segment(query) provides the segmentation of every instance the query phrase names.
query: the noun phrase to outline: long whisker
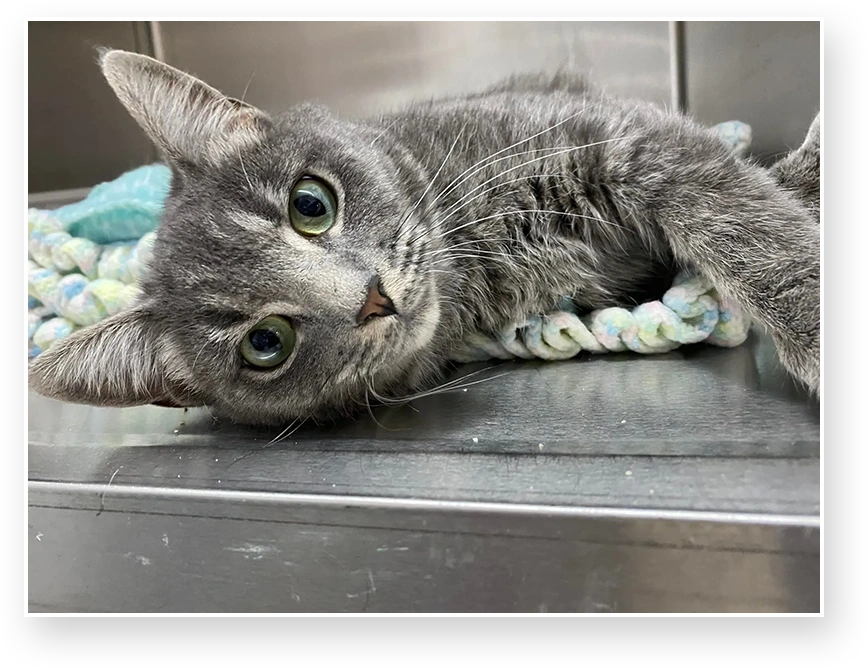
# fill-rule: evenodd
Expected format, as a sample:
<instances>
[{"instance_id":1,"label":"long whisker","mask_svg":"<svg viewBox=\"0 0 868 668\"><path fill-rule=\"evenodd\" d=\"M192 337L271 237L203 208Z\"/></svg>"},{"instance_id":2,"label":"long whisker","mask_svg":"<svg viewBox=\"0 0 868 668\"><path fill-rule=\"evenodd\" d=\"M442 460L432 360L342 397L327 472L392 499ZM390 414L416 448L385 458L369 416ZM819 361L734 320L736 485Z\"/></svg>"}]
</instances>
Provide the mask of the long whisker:
<instances>
[{"instance_id":1,"label":"long whisker","mask_svg":"<svg viewBox=\"0 0 868 668\"><path fill-rule=\"evenodd\" d=\"M380 398L383 403L392 404L402 404L408 401L417 400L422 398L466 389L470 387L482 383L492 381L511 373L509 370L491 377L477 380L461 385L457 385L449 387L440 387L397 400L393 400Z\"/></svg>"},{"instance_id":2,"label":"long whisker","mask_svg":"<svg viewBox=\"0 0 868 668\"><path fill-rule=\"evenodd\" d=\"M451 245L447 248L439 249L432 249L421 252L418 257L422 258L438 252L450 250L470 245L482 243L501 242L507 242L514 241L514 239L506 237L496 237L494 238L485 238L484 240L476 239L471 239Z\"/></svg>"},{"instance_id":3,"label":"long whisker","mask_svg":"<svg viewBox=\"0 0 868 668\"><path fill-rule=\"evenodd\" d=\"M379 422L375 416L372 408L370 403L369 394L369 389L376 399L376 395L368 382L368 386L365 391L366 405L369 414L372 419L377 425L380 428L387 431L399 431L401 430L387 428Z\"/></svg>"},{"instance_id":4,"label":"long whisker","mask_svg":"<svg viewBox=\"0 0 868 668\"><path fill-rule=\"evenodd\" d=\"M300 429L307 421L310 417L310 415L300 421L296 418L273 439L260 448L256 448L249 451L243 455L234 459L228 466L231 466L247 457L270 447L290 437Z\"/></svg>"},{"instance_id":5,"label":"long whisker","mask_svg":"<svg viewBox=\"0 0 868 668\"><path fill-rule=\"evenodd\" d=\"M245 179L249 187L251 194L253 193L254 189L248 173L245 167L241 152L240 147L236 150L242 171L245 177Z\"/></svg>"},{"instance_id":6,"label":"long whisker","mask_svg":"<svg viewBox=\"0 0 868 668\"><path fill-rule=\"evenodd\" d=\"M501 212L469 221L449 230L445 230L432 238L432 240L445 237L471 225L488 220L500 217L532 213L543 214L550 214L562 216L592 220L614 226L623 229L628 229L616 223L593 216L546 209L529 209L527 210L516 210Z\"/></svg>"},{"instance_id":7,"label":"long whisker","mask_svg":"<svg viewBox=\"0 0 868 668\"><path fill-rule=\"evenodd\" d=\"M483 165L474 170L461 180L439 194L432 202L432 204L465 182L475 174L492 165L502 161L512 159L514 156L543 151L552 149L544 149L534 149L513 154L494 160ZM526 164L564 153L569 151L583 149L614 142L635 138L635 136L626 136L597 141L586 144L580 146L568 147L562 150L540 158L533 160ZM510 169L503 173L514 170Z\"/></svg>"},{"instance_id":8,"label":"long whisker","mask_svg":"<svg viewBox=\"0 0 868 668\"><path fill-rule=\"evenodd\" d=\"M299 424L288 433L277 440L278 443L287 439L295 433L306 423L310 416L308 416L300 421Z\"/></svg>"},{"instance_id":9,"label":"long whisker","mask_svg":"<svg viewBox=\"0 0 868 668\"><path fill-rule=\"evenodd\" d=\"M468 120L462 127L452 144L447 154L441 163L439 168L430 181L428 185L413 207L405 216L403 220L399 223L399 227L403 226L404 222L409 219L421 203L433 185L447 163L465 130L469 121Z\"/></svg>"},{"instance_id":10,"label":"long whisker","mask_svg":"<svg viewBox=\"0 0 868 668\"><path fill-rule=\"evenodd\" d=\"M603 144L634 138L634 135L625 137L608 139L579 146L569 147L560 149L542 156L537 157L505 170L480 185L484 185L506 174L540 161L573 151L580 150ZM484 166L486 167L504 160L512 159L515 156L511 155L504 158L500 158ZM408 244L415 243L428 230L424 230L421 234L412 239ZM540 152L536 150L531 152ZM522 155L520 153L515 155ZM474 174L471 174L468 178Z\"/></svg>"},{"instance_id":11,"label":"long whisker","mask_svg":"<svg viewBox=\"0 0 868 668\"><path fill-rule=\"evenodd\" d=\"M194 374L196 365L201 355L204 351L208 344L207 342L201 346L199 351L194 359L190 372L192 376Z\"/></svg>"},{"instance_id":12,"label":"long whisker","mask_svg":"<svg viewBox=\"0 0 868 668\"><path fill-rule=\"evenodd\" d=\"M266 447L276 443L280 441L282 437L294 427L298 422L298 418L296 418L274 438L266 445Z\"/></svg>"},{"instance_id":13,"label":"long whisker","mask_svg":"<svg viewBox=\"0 0 868 668\"><path fill-rule=\"evenodd\" d=\"M439 221L440 223L444 222L458 211L468 205L472 202L488 193L508 185L522 181L537 178L542 178L567 177L567 174L562 172L551 174L535 174L527 175L496 184L479 193L468 200L471 194L486 184L481 184L475 188L469 191L452 206L444 212L445 214Z\"/></svg>"},{"instance_id":14,"label":"long whisker","mask_svg":"<svg viewBox=\"0 0 868 668\"><path fill-rule=\"evenodd\" d=\"M244 104L245 102L246 95L251 84L255 76L256 72L254 69L246 85L241 98L241 103Z\"/></svg>"},{"instance_id":15,"label":"long whisker","mask_svg":"<svg viewBox=\"0 0 868 668\"><path fill-rule=\"evenodd\" d=\"M548 155L544 155L524 163L514 168L499 173L466 193L447 210L449 212L475 191L509 172L521 167L546 158L559 155L558 151L565 151L586 148L586 146L565 147L561 146L532 149L511 154L507 156L492 161L484 165L472 173L457 185L461 185L481 170L503 161L510 160L518 156L548 152ZM423 229L421 233L409 241L408 244L416 243L427 230ZM530 174L515 180L527 179L546 176L542 175ZM501 186L515 181L510 181L503 184L498 184L491 189ZM422 219L417 224L421 225ZM430 203L432 204L436 201L436 199Z\"/></svg>"},{"instance_id":16,"label":"long whisker","mask_svg":"<svg viewBox=\"0 0 868 668\"><path fill-rule=\"evenodd\" d=\"M401 403L425 396L433 392L464 388L459 384L468 379L495 368L499 365L492 365L466 374L456 379L442 383L434 388L421 392L400 397L383 397L370 388L373 396L384 404L395 403ZM500 376L496 376L490 379L493 379Z\"/></svg>"},{"instance_id":17,"label":"long whisker","mask_svg":"<svg viewBox=\"0 0 868 668\"><path fill-rule=\"evenodd\" d=\"M545 129L487 156L470 167L459 175L433 200L432 204L438 200L454 186L460 183L462 178L471 172L476 168L486 163L491 159L503 153L528 142L535 138L553 130L562 125L580 116L584 111L585 106L584 103L582 109L574 114L552 125Z\"/></svg>"},{"instance_id":18,"label":"long whisker","mask_svg":"<svg viewBox=\"0 0 868 668\"><path fill-rule=\"evenodd\" d=\"M371 142L370 147L373 147L376 142L381 138L398 123L398 120L395 120L388 126L377 135Z\"/></svg>"}]
</instances>

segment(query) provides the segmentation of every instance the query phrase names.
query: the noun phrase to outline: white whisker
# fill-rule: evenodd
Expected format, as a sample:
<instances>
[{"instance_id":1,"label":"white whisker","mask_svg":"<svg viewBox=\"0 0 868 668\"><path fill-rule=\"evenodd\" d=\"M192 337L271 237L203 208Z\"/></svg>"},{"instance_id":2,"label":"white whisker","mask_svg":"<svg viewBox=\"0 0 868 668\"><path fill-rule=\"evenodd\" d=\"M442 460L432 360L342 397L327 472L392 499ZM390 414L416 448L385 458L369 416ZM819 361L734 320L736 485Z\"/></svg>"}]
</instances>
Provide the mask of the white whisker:
<instances>
[{"instance_id":1,"label":"white whisker","mask_svg":"<svg viewBox=\"0 0 868 668\"><path fill-rule=\"evenodd\" d=\"M460 179L491 159L501 154L555 129L560 126L576 118L584 112L584 103L582 109L574 114L560 121L537 133L515 143L487 156L470 167L455 178L434 200L432 204L437 201L453 187L461 183Z\"/></svg>"},{"instance_id":2,"label":"white whisker","mask_svg":"<svg viewBox=\"0 0 868 668\"><path fill-rule=\"evenodd\" d=\"M406 395L402 397L383 397L370 388L373 396L378 400L385 404L392 403L402 403L407 401L411 401L422 396L426 396L432 392L453 389L457 385L468 379L497 367L499 365L493 365L472 372L455 379L448 381L429 390L414 394Z\"/></svg>"},{"instance_id":3,"label":"white whisker","mask_svg":"<svg viewBox=\"0 0 868 668\"><path fill-rule=\"evenodd\" d=\"M433 185L447 163L467 126L467 122L465 122L452 144L448 152L437 171L420 197L409 212L399 224L399 228L403 226L404 222L409 219L421 203Z\"/></svg>"},{"instance_id":4,"label":"white whisker","mask_svg":"<svg viewBox=\"0 0 868 668\"><path fill-rule=\"evenodd\" d=\"M252 193L254 189L253 188L252 183L245 167L244 164L240 148L237 151L237 155L239 159L240 165L245 178L251 192Z\"/></svg>"},{"instance_id":5,"label":"white whisker","mask_svg":"<svg viewBox=\"0 0 868 668\"><path fill-rule=\"evenodd\" d=\"M388 126L379 133L371 142L370 147L373 147L375 143L397 124L398 120L395 120Z\"/></svg>"},{"instance_id":6,"label":"white whisker","mask_svg":"<svg viewBox=\"0 0 868 668\"><path fill-rule=\"evenodd\" d=\"M523 162L518 165L514 166L503 171L482 183L478 187L483 186L500 177L507 173L512 172L537 162L573 151L580 150L603 144L634 138L634 136L628 136L626 137L614 138L591 143L583 145L558 149L551 153ZM512 159L514 155L510 155L491 162L483 167L487 167L500 161ZM423 232L408 242L408 244L414 243L428 230L423 230ZM532 153L547 149L540 149L531 151L519 153L515 155L521 155L525 153ZM474 174L471 174L468 178Z\"/></svg>"},{"instance_id":7,"label":"white whisker","mask_svg":"<svg viewBox=\"0 0 868 668\"><path fill-rule=\"evenodd\" d=\"M266 445L266 447L276 443L280 441L284 435L288 432L298 423L298 419L295 419L285 428L273 439Z\"/></svg>"},{"instance_id":8,"label":"white whisker","mask_svg":"<svg viewBox=\"0 0 868 668\"><path fill-rule=\"evenodd\" d=\"M441 223L447 220L458 211L477 199L488 193L510 184L535 178L541 178L568 177L569 175L562 173L556 173L552 174L533 174L515 178L504 182L498 183L476 195L468 200L467 199L471 194L486 184L481 184L467 193L445 212L445 215L437 222Z\"/></svg>"},{"instance_id":9,"label":"white whisker","mask_svg":"<svg viewBox=\"0 0 868 668\"><path fill-rule=\"evenodd\" d=\"M534 213L539 214L547 214L592 220L614 226L623 229L627 229L622 226L607 220L588 215L571 213L545 209L531 209L527 210L515 210L502 212L469 221L451 229L443 231L438 235L431 238L433 239L439 239L452 234L462 229L480 222L500 217Z\"/></svg>"}]
</instances>

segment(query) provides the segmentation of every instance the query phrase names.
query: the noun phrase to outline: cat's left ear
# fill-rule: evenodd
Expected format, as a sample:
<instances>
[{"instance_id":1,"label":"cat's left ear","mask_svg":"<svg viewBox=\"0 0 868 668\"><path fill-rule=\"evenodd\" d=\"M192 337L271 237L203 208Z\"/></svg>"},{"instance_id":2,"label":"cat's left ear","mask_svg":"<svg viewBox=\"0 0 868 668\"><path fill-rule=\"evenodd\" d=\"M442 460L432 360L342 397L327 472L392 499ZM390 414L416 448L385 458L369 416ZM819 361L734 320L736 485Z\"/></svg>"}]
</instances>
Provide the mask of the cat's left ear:
<instances>
[{"instance_id":1,"label":"cat's left ear","mask_svg":"<svg viewBox=\"0 0 868 668\"><path fill-rule=\"evenodd\" d=\"M252 106L228 97L196 78L150 57L118 50L104 50L100 56L100 63L104 76L122 103L171 162L181 165L185 162L197 165L218 165L226 159L262 140L271 123L266 114Z\"/></svg>"},{"instance_id":2,"label":"cat's left ear","mask_svg":"<svg viewBox=\"0 0 868 668\"><path fill-rule=\"evenodd\" d=\"M172 371L171 362L166 353L161 329L145 306L138 306L83 329L55 343L31 362L29 370L29 386L42 395L63 401L101 406L130 406L154 403L159 405L180 407L201 405Z\"/></svg>"}]
</instances>

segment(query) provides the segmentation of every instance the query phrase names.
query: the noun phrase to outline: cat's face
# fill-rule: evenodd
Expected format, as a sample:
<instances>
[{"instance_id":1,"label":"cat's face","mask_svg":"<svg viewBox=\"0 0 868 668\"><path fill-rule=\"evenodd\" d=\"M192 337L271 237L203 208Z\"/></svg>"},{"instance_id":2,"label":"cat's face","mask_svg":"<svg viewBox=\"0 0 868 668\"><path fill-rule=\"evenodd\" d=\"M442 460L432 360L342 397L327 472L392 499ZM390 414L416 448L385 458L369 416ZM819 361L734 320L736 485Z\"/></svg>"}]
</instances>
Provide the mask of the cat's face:
<instances>
[{"instance_id":1,"label":"cat's face","mask_svg":"<svg viewBox=\"0 0 868 668\"><path fill-rule=\"evenodd\" d=\"M125 105L165 153L173 169L173 183L139 305L56 344L32 363L31 382L40 392L66 400L106 405L162 404L214 406L222 413L244 422L285 423L292 419L338 413L365 402L369 394L411 387L433 370L434 340L441 317L437 277L422 257L437 241L419 233L412 193L413 170L403 155L388 155L370 129L333 119L324 109L307 105L275 119L223 95L192 78L147 58L111 51L102 60L105 75Z\"/></svg>"}]
</instances>

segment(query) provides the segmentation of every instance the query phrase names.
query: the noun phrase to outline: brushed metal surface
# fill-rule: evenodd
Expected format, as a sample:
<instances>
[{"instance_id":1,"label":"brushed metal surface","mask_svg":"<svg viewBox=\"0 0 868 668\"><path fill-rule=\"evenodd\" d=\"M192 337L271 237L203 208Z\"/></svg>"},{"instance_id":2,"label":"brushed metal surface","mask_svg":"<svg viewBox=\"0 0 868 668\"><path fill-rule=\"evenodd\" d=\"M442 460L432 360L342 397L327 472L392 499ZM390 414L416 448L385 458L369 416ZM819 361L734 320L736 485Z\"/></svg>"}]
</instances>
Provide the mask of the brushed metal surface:
<instances>
[{"instance_id":1,"label":"brushed metal surface","mask_svg":"<svg viewBox=\"0 0 868 668\"><path fill-rule=\"evenodd\" d=\"M767 340L755 336L745 347L727 350L698 346L660 356L604 356L562 363L515 363L485 373L510 372L489 382L413 402L413 408L373 408L374 415L326 426L306 426L280 444L267 445L276 432L216 422L204 411L155 408L97 409L30 397L30 598L32 610L245 611L814 611L819 610L819 406L794 387L782 372Z\"/></svg>"},{"instance_id":2,"label":"brushed metal surface","mask_svg":"<svg viewBox=\"0 0 868 668\"><path fill-rule=\"evenodd\" d=\"M154 160L156 153L142 131L120 104L100 74L96 61L96 46L107 46L137 51L141 41L140 28L134 22L104 21L49 22L30 21L28 27L28 192L38 192L69 188L88 187L116 177L122 172Z\"/></svg>"},{"instance_id":3,"label":"brushed metal surface","mask_svg":"<svg viewBox=\"0 0 868 668\"><path fill-rule=\"evenodd\" d=\"M754 132L753 153L764 161L801 144L813 118L820 109L821 55L821 22L787 21L696 22L688 21L686 25L687 101L690 113L708 124L734 119L739 119L751 125Z\"/></svg>"},{"instance_id":4,"label":"brushed metal surface","mask_svg":"<svg viewBox=\"0 0 868 668\"><path fill-rule=\"evenodd\" d=\"M664 22L493 22L489 21L427 22L165 22L158 25L168 63L196 74L229 95L244 99L269 111L277 113L303 101L318 101L347 116L357 116L395 108L411 101L437 95L474 91L518 72L553 72L562 66L576 67L612 92L669 104L670 96L668 23Z\"/></svg>"},{"instance_id":5,"label":"brushed metal surface","mask_svg":"<svg viewBox=\"0 0 868 668\"><path fill-rule=\"evenodd\" d=\"M306 498L268 494L190 493L122 488L101 501L102 486L54 487L36 483L30 492L29 545L30 611L38 612L817 612L819 608L819 528L797 521L730 516L664 518L612 513L578 513L556 508L433 504L383 504L360 498Z\"/></svg>"},{"instance_id":6,"label":"brushed metal surface","mask_svg":"<svg viewBox=\"0 0 868 668\"><path fill-rule=\"evenodd\" d=\"M28 60L29 192L90 186L157 157L147 139L115 99L96 68L94 47L98 45L150 52L156 43L169 63L193 72L228 93L276 113L305 100L319 101L350 117L393 109L415 99L479 89L515 72L552 71L564 65L579 69L613 93L671 105L680 73L672 71L670 30L666 22L471 22L158 22L155 35L144 22L30 22ZM708 124L738 118L753 125L755 154L766 158L798 144L820 104L820 22L690 22L684 23L686 100L689 112Z\"/></svg>"}]
</instances>

